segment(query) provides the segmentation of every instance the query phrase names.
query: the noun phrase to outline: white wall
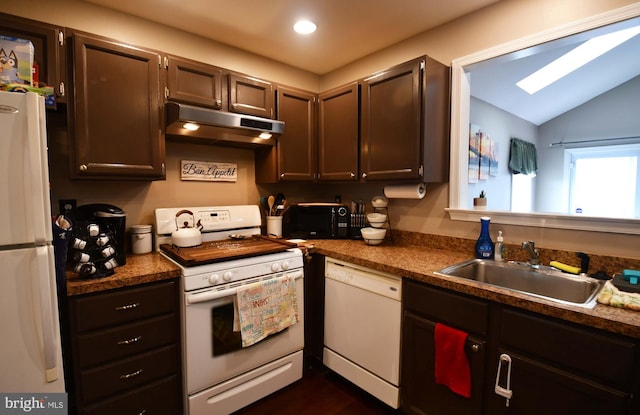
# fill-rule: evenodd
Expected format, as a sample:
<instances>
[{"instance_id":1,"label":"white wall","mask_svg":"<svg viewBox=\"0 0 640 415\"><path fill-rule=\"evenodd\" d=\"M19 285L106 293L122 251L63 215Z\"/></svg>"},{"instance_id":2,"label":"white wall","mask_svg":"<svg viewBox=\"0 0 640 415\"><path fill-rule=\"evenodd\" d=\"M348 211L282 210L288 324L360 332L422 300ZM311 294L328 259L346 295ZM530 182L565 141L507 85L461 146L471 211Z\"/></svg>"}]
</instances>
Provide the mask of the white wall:
<instances>
[{"instance_id":1,"label":"white wall","mask_svg":"<svg viewBox=\"0 0 640 415\"><path fill-rule=\"evenodd\" d=\"M513 136L537 145L538 134L537 127L533 124L483 101L472 97L470 107L470 122L480 126L485 133L489 134L490 138L499 144L499 161L498 176L494 177L490 176L488 180L481 180L477 183L468 185L468 209L473 206L473 197L477 197L481 189L487 193L488 210L511 210L511 174L508 167L510 148L510 140Z\"/></svg>"},{"instance_id":2,"label":"white wall","mask_svg":"<svg viewBox=\"0 0 640 415\"><path fill-rule=\"evenodd\" d=\"M541 125L539 129L539 144L538 148L539 164L539 173L537 178L539 186L536 196L536 210L544 212L567 212L569 204L569 181L568 172L565 168L565 150L561 147L550 147L550 143L621 137L640 136L640 117L638 116L640 107L640 77L636 77L614 89Z\"/></svg>"}]
</instances>

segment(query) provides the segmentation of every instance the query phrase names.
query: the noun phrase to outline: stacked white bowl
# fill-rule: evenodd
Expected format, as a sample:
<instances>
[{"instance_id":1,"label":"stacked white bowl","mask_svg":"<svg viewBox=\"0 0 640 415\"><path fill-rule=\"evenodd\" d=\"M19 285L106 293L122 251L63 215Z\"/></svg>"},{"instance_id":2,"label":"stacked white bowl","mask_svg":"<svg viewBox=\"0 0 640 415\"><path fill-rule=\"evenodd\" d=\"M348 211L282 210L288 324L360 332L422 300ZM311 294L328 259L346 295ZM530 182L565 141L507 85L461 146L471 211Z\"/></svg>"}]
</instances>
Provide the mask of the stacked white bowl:
<instances>
[{"instance_id":1,"label":"stacked white bowl","mask_svg":"<svg viewBox=\"0 0 640 415\"><path fill-rule=\"evenodd\" d=\"M383 208L387 207L388 203L388 199L384 196L374 196L371 201L373 207L376 208Z\"/></svg>"},{"instance_id":2,"label":"stacked white bowl","mask_svg":"<svg viewBox=\"0 0 640 415\"><path fill-rule=\"evenodd\" d=\"M380 228L366 227L361 229L361 233L363 238L367 244L372 245L377 245L381 243L384 239L386 234L386 228Z\"/></svg>"},{"instance_id":3,"label":"stacked white bowl","mask_svg":"<svg viewBox=\"0 0 640 415\"><path fill-rule=\"evenodd\" d=\"M382 228L385 223L387 219L387 215L386 214L378 213L370 213L368 214L367 215L367 219L371 226L375 228Z\"/></svg>"}]
</instances>

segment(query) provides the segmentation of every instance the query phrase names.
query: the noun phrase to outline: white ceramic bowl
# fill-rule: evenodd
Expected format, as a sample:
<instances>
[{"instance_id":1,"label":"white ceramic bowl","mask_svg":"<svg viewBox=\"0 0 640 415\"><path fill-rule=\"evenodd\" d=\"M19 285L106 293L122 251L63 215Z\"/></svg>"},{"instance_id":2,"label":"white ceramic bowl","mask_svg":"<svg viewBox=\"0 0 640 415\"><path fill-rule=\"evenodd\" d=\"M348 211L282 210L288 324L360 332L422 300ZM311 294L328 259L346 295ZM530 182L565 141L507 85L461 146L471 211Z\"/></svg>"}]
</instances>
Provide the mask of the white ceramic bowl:
<instances>
[{"instance_id":1,"label":"white ceramic bowl","mask_svg":"<svg viewBox=\"0 0 640 415\"><path fill-rule=\"evenodd\" d=\"M387 214L375 213L371 213L367 214L367 219L369 223L370 223L372 227L378 228L382 227L385 223L387 218Z\"/></svg>"},{"instance_id":2,"label":"white ceramic bowl","mask_svg":"<svg viewBox=\"0 0 640 415\"><path fill-rule=\"evenodd\" d=\"M377 228L367 227L361 229L361 233L366 243L370 245L377 245L381 243L384 239L386 234L386 228Z\"/></svg>"},{"instance_id":3,"label":"white ceramic bowl","mask_svg":"<svg viewBox=\"0 0 640 415\"><path fill-rule=\"evenodd\" d=\"M374 196L371 201L373 207L378 208L383 208L388 206L388 199L384 196Z\"/></svg>"}]
</instances>

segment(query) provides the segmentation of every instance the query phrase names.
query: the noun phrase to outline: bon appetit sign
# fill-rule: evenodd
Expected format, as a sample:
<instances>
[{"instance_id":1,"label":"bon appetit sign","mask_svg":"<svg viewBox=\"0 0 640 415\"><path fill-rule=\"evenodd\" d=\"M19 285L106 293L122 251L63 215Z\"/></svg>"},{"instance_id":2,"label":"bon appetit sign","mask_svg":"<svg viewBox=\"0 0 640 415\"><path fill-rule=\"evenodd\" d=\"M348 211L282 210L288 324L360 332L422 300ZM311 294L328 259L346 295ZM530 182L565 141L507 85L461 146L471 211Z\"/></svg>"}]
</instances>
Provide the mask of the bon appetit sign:
<instances>
[{"instance_id":1,"label":"bon appetit sign","mask_svg":"<svg viewBox=\"0 0 640 415\"><path fill-rule=\"evenodd\" d=\"M181 180L205 181L226 182L237 182L237 164L205 161L199 161L181 160Z\"/></svg>"}]
</instances>

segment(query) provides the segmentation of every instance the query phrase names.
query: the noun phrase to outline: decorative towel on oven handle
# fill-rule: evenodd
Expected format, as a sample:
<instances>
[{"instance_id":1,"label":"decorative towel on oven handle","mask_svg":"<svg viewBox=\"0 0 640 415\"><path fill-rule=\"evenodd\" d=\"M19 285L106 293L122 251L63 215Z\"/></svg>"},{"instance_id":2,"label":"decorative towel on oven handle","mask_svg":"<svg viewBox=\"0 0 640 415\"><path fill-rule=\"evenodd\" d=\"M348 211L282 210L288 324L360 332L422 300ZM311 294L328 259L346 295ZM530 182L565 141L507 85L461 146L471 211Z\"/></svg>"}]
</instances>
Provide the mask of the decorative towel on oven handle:
<instances>
[{"instance_id":1,"label":"decorative towel on oven handle","mask_svg":"<svg viewBox=\"0 0 640 415\"><path fill-rule=\"evenodd\" d=\"M234 331L241 331L242 347L248 347L264 339L270 335L281 331L298 322L297 296L295 283L295 279L288 275L238 287L234 304L235 308Z\"/></svg>"}]
</instances>

